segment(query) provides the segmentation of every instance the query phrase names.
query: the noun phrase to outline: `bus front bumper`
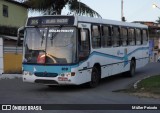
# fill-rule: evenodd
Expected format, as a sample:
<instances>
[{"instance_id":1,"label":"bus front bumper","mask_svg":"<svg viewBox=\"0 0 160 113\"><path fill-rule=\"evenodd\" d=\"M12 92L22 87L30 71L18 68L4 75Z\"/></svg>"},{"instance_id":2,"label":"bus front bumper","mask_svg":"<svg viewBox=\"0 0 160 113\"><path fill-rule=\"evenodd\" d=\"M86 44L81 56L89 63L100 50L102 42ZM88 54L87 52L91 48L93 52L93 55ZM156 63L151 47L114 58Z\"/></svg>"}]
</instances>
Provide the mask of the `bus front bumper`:
<instances>
[{"instance_id":1,"label":"bus front bumper","mask_svg":"<svg viewBox=\"0 0 160 113\"><path fill-rule=\"evenodd\" d=\"M33 74L28 72L29 73L24 72L26 73L23 73L23 82L37 83L47 85L80 85L75 82L73 82L74 77L69 76L67 75L68 76L64 75L64 76L59 75L56 77L38 77Z\"/></svg>"}]
</instances>

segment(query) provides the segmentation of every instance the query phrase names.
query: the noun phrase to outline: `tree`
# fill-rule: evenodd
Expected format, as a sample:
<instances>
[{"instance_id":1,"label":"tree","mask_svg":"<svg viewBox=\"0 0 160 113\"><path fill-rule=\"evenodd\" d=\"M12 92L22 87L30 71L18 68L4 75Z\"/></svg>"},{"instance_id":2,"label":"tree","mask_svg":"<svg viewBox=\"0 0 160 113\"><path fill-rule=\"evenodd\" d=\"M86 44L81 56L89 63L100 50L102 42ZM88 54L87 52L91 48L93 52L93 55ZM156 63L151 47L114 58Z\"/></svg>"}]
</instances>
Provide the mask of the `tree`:
<instances>
[{"instance_id":1,"label":"tree","mask_svg":"<svg viewBox=\"0 0 160 113\"><path fill-rule=\"evenodd\" d=\"M158 20L155 21L158 23L160 23L160 17L158 17Z\"/></svg>"},{"instance_id":2,"label":"tree","mask_svg":"<svg viewBox=\"0 0 160 113\"><path fill-rule=\"evenodd\" d=\"M61 15L62 10L67 4L68 6L70 11L80 15L88 15L92 17L94 16L101 17L100 14L99 14L95 11L85 4L77 0L25 0L27 1L23 2L24 4L28 5L31 10L40 11L38 12L43 12L44 14L53 15Z\"/></svg>"}]
</instances>

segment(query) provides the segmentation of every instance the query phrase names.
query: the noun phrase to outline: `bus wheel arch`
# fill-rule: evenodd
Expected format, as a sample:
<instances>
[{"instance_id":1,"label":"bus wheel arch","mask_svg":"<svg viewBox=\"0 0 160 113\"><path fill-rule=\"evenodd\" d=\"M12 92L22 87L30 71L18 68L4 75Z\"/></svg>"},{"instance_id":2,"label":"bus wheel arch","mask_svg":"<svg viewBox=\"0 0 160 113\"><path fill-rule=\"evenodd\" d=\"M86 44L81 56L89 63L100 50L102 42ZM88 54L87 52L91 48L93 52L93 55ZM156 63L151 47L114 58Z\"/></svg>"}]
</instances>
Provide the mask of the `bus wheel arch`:
<instances>
[{"instance_id":1,"label":"bus wheel arch","mask_svg":"<svg viewBox=\"0 0 160 113\"><path fill-rule=\"evenodd\" d=\"M101 67L99 63L97 63L93 66L91 76L91 81L89 83L89 87L94 88L97 86L98 86L99 83L101 78Z\"/></svg>"}]
</instances>

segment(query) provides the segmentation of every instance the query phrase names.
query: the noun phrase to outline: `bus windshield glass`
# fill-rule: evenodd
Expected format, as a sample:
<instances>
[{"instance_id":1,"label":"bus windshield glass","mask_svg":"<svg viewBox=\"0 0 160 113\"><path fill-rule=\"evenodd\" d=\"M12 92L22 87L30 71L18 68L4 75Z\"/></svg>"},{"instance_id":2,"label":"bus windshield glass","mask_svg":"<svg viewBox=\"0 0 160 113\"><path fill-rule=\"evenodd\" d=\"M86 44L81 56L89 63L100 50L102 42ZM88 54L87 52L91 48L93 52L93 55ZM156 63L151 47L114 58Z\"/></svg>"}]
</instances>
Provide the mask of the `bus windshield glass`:
<instances>
[{"instance_id":1,"label":"bus windshield glass","mask_svg":"<svg viewBox=\"0 0 160 113\"><path fill-rule=\"evenodd\" d=\"M65 64L74 63L77 61L76 48L76 28L74 27L45 27L47 28L41 27L43 28L26 28L25 32L24 53L24 59L23 63L50 64Z\"/></svg>"}]
</instances>

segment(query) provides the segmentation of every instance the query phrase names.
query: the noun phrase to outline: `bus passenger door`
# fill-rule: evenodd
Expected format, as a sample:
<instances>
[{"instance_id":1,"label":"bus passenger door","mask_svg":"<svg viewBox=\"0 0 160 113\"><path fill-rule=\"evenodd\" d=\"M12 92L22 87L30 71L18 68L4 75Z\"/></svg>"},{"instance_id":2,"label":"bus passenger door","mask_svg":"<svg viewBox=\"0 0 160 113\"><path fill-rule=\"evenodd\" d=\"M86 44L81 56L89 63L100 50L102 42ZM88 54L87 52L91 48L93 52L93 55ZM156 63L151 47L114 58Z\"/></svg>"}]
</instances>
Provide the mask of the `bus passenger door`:
<instances>
[{"instance_id":1,"label":"bus passenger door","mask_svg":"<svg viewBox=\"0 0 160 113\"><path fill-rule=\"evenodd\" d=\"M79 57L79 61L82 61L87 60L88 56L89 58L90 51L90 47L89 34L89 30L87 29L79 29L79 34L78 45Z\"/></svg>"},{"instance_id":2,"label":"bus passenger door","mask_svg":"<svg viewBox=\"0 0 160 113\"><path fill-rule=\"evenodd\" d=\"M90 62L89 58L90 52L90 34L89 30L90 31L86 24L79 24L78 35L78 51L79 65L80 63L79 68L80 72L79 74L83 76L86 76L84 77L78 78L82 80L80 81L88 82L90 80L90 76L87 75L91 75Z\"/></svg>"}]
</instances>

